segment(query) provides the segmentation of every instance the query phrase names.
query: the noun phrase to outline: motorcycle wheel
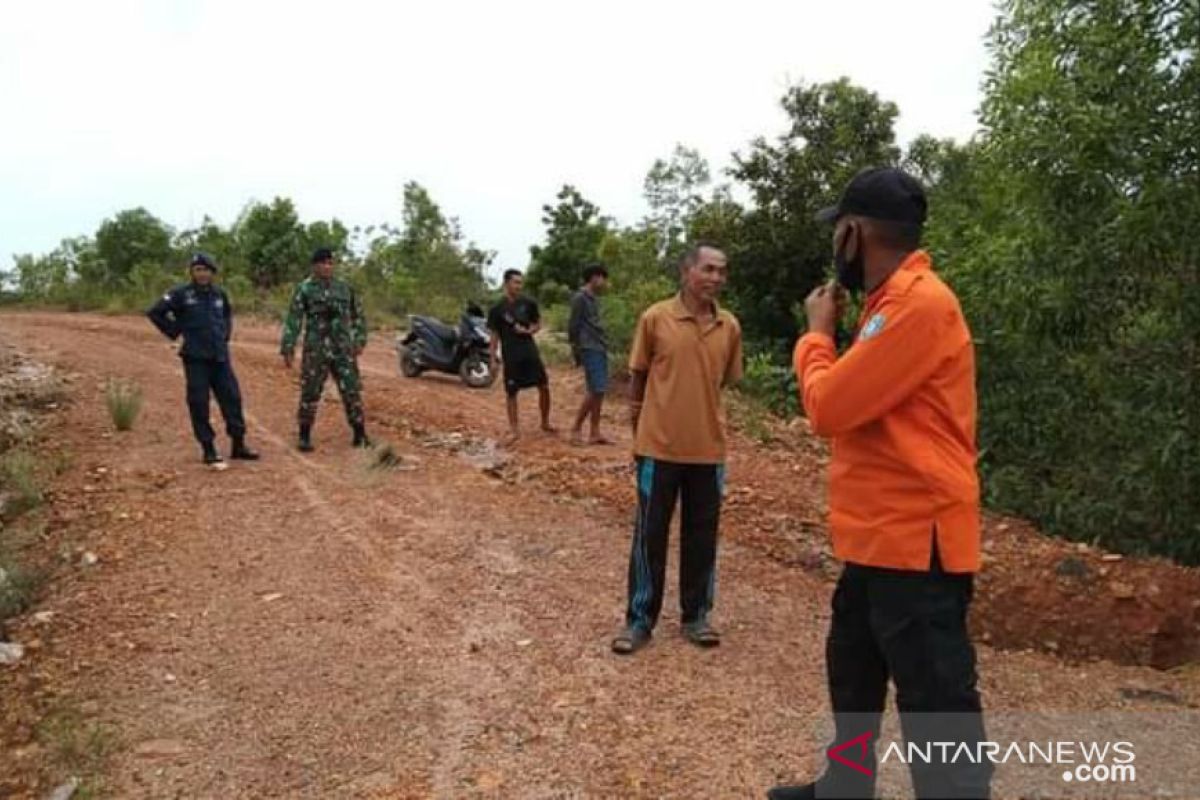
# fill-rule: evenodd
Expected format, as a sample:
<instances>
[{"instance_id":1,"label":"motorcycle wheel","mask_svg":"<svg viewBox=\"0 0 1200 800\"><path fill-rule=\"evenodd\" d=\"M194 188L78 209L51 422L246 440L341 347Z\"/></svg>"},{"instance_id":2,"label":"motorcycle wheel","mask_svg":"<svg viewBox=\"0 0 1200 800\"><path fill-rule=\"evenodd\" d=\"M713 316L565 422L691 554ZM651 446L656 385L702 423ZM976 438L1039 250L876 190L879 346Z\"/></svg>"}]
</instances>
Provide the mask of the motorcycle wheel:
<instances>
[{"instance_id":1,"label":"motorcycle wheel","mask_svg":"<svg viewBox=\"0 0 1200 800\"><path fill-rule=\"evenodd\" d=\"M410 348L405 347L400 350L399 364L401 373L408 378L413 378L417 377L423 372L423 368L418 364Z\"/></svg>"},{"instance_id":2,"label":"motorcycle wheel","mask_svg":"<svg viewBox=\"0 0 1200 800\"><path fill-rule=\"evenodd\" d=\"M469 356L463 360L459 371L461 380L470 388L488 388L495 382L496 373L492 369L487 356L477 353Z\"/></svg>"}]
</instances>

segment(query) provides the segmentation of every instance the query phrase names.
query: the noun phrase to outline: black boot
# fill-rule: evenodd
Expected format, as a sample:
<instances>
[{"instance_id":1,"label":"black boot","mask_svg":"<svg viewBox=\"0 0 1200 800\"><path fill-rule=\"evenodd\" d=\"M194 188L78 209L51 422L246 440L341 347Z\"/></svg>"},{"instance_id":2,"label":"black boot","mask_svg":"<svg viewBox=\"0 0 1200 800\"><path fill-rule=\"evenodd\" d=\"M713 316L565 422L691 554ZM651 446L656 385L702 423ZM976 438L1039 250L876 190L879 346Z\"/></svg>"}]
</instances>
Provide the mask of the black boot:
<instances>
[{"instance_id":1,"label":"black boot","mask_svg":"<svg viewBox=\"0 0 1200 800\"><path fill-rule=\"evenodd\" d=\"M816 784L806 784L802 785L783 785L777 786L768 791L767 796L768 800L816 800Z\"/></svg>"},{"instance_id":2,"label":"black boot","mask_svg":"<svg viewBox=\"0 0 1200 800\"><path fill-rule=\"evenodd\" d=\"M247 447L243 437L239 436L233 438L230 459L254 461L260 458L259 453Z\"/></svg>"},{"instance_id":3,"label":"black boot","mask_svg":"<svg viewBox=\"0 0 1200 800\"><path fill-rule=\"evenodd\" d=\"M204 464L214 468L221 469L225 467L225 463L223 459L212 442L202 443L203 453L203 460Z\"/></svg>"},{"instance_id":4,"label":"black boot","mask_svg":"<svg viewBox=\"0 0 1200 800\"><path fill-rule=\"evenodd\" d=\"M311 425L300 425L298 447L301 452L312 452L314 448L311 439Z\"/></svg>"},{"instance_id":5,"label":"black boot","mask_svg":"<svg viewBox=\"0 0 1200 800\"><path fill-rule=\"evenodd\" d=\"M352 446L358 448L363 448L370 447L371 443L365 432L364 424L353 425L353 439Z\"/></svg>"}]
</instances>

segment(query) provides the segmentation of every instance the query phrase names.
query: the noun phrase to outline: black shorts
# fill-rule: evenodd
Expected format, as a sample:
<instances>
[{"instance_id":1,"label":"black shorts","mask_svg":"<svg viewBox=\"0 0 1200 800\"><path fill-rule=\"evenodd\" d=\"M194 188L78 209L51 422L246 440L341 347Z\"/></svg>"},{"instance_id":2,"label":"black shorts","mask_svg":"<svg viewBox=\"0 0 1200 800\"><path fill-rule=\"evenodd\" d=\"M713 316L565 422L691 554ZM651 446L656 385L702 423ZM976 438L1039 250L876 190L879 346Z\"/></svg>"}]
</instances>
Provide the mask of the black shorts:
<instances>
[{"instance_id":1,"label":"black shorts","mask_svg":"<svg viewBox=\"0 0 1200 800\"><path fill-rule=\"evenodd\" d=\"M510 396L514 396L523 389L548 385L548 377L540 357L534 356L525 358L515 362L504 362L504 381L506 393Z\"/></svg>"}]
</instances>

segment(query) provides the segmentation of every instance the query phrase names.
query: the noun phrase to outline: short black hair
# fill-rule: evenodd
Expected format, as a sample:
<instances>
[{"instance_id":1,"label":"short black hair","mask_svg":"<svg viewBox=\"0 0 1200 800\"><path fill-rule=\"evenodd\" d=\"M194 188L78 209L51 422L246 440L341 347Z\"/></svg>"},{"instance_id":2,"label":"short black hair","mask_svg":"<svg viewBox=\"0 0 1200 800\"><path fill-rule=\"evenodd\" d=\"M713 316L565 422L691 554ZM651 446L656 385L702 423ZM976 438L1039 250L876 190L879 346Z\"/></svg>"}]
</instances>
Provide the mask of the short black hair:
<instances>
[{"instance_id":1,"label":"short black hair","mask_svg":"<svg viewBox=\"0 0 1200 800\"><path fill-rule=\"evenodd\" d=\"M722 246L710 240L698 240L689 243L684 252L679 259L678 266L681 271L684 269L695 265L700 258L700 254L703 249L709 249L718 251L724 254L724 250Z\"/></svg>"},{"instance_id":2,"label":"short black hair","mask_svg":"<svg viewBox=\"0 0 1200 800\"><path fill-rule=\"evenodd\" d=\"M594 277L599 276L608 277L608 271L605 265L599 262L593 262L585 266L582 272L583 283L589 283Z\"/></svg>"},{"instance_id":3,"label":"short black hair","mask_svg":"<svg viewBox=\"0 0 1200 800\"><path fill-rule=\"evenodd\" d=\"M503 283L506 284L514 277L519 277L523 274L521 270L513 269L507 269L503 274Z\"/></svg>"},{"instance_id":4,"label":"short black hair","mask_svg":"<svg viewBox=\"0 0 1200 800\"><path fill-rule=\"evenodd\" d=\"M320 247L315 249L311 258L311 264L315 265L321 263L334 260L333 250L328 247Z\"/></svg>"},{"instance_id":5,"label":"short black hair","mask_svg":"<svg viewBox=\"0 0 1200 800\"><path fill-rule=\"evenodd\" d=\"M920 246L923 229L922 224L885 220L870 219L870 224L881 244L892 249L908 252L917 250Z\"/></svg>"}]
</instances>

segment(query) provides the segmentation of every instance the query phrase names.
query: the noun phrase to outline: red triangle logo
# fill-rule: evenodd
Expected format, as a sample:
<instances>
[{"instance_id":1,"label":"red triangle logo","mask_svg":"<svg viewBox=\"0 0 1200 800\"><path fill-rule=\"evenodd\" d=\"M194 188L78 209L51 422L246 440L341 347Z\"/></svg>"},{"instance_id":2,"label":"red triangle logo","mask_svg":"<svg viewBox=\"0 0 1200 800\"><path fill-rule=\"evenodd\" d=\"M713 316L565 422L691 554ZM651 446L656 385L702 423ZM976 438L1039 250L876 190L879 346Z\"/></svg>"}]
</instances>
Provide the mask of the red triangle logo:
<instances>
[{"instance_id":1,"label":"red triangle logo","mask_svg":"<svg viewBox=\"0 0 1200 800\"><path fill-rule=\"evenodd\" d=\"M868 753L868 744L872 736L872 732L868 731L848 741L829 748L827 754L830 759L836 762L868 776L873 776L872 770L863 765L860 761L865 761ZM842 751L856 747L860 748L859 761L852 761L842 756Z\"/></svg>"}]
</instances>

